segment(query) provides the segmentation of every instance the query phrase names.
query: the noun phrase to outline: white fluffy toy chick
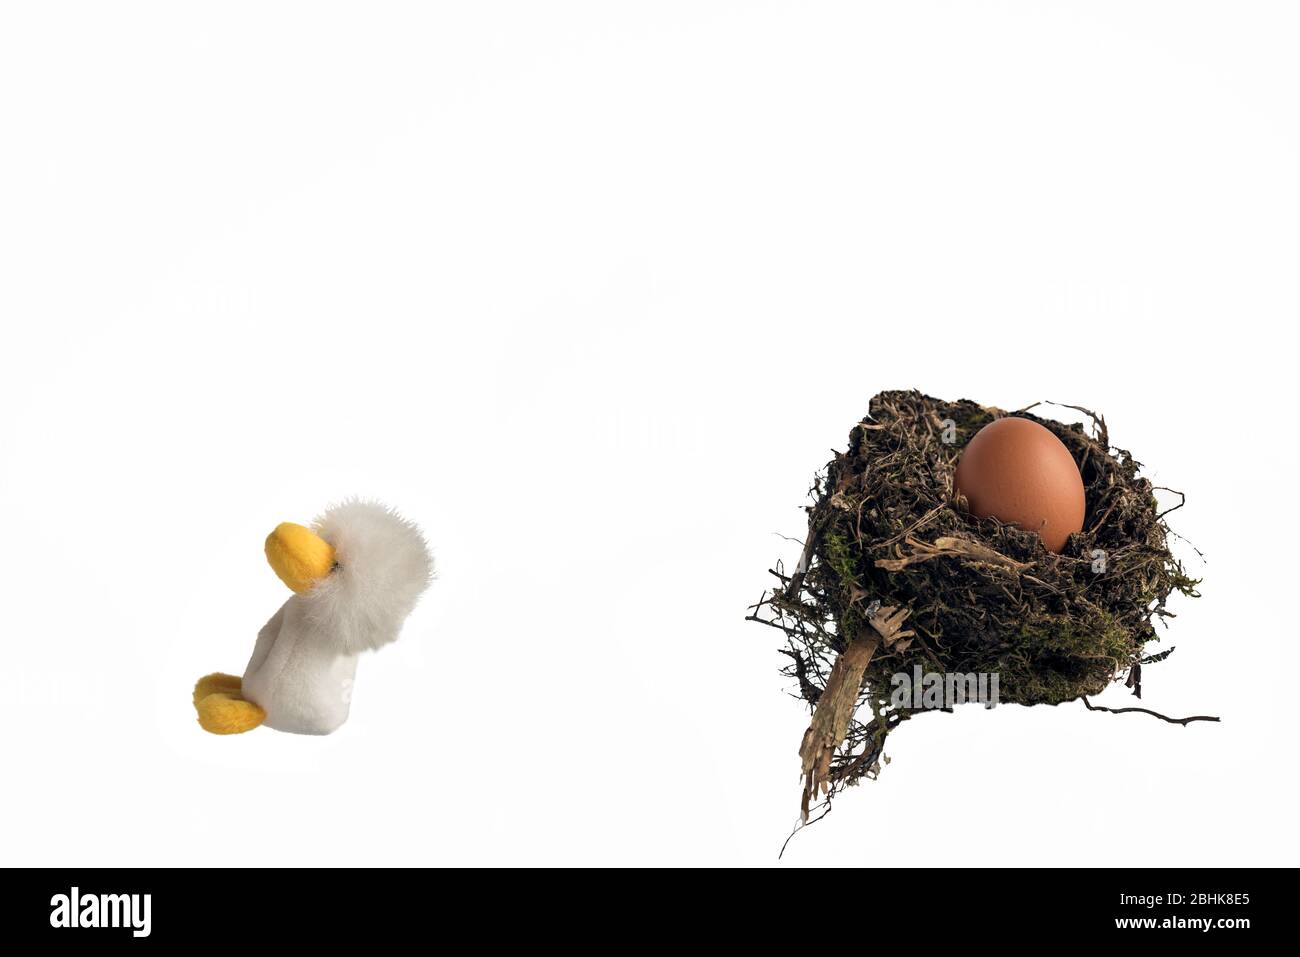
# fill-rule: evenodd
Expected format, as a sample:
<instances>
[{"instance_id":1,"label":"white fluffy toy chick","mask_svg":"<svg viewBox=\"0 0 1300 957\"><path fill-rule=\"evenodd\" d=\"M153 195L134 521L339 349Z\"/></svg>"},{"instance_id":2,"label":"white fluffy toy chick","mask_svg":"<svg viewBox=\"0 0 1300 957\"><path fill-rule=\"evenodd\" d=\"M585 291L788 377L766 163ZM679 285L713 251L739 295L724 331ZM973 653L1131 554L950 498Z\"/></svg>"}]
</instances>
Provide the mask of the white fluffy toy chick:
<instances>
[{"instance_id":1,"label":"white fluffy toy chick","mask_svg":"<svg viewBox=\"0 0 1300 957\"><path fill-rule=\"evenodd\" d=\"M280 524L265 541L266 558L278 576L295 593L262 628L243 677L214 673L199 680L192 695L200 726L215 734L240 734L263 724L278 731L319 735L332 733L347 720L358 655L396 640L404 622L431 581L433 566L424 538L416 526L379 503L350 501L327 510L310 529L291 523Z\"/></svg>"}]
</instances>

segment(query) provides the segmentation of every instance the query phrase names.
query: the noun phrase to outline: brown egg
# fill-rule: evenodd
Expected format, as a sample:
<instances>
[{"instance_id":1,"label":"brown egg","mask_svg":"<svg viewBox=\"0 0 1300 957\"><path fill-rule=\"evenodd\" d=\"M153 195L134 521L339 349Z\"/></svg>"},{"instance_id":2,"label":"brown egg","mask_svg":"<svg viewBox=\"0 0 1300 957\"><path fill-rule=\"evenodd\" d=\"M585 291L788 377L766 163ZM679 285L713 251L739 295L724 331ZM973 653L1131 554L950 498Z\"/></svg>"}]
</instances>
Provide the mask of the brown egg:
<instances>
[{"instance_id":1,"label":"brown egg","mask_svg":"<svg viewBox=\"0 0 1300 957\"><path fill-rule=\"evenodd\" d=\"M1038 533L1047 549L1059 553L1070 534L1082 530L1085 513L1085 494L1080 472L1069 450L1051 431L1029 419L1006 416L989 423L973 437L962 452L955 474L956 490L966 496L971 512L980 517L991 517Z\"/></svg>"}]
</instances>

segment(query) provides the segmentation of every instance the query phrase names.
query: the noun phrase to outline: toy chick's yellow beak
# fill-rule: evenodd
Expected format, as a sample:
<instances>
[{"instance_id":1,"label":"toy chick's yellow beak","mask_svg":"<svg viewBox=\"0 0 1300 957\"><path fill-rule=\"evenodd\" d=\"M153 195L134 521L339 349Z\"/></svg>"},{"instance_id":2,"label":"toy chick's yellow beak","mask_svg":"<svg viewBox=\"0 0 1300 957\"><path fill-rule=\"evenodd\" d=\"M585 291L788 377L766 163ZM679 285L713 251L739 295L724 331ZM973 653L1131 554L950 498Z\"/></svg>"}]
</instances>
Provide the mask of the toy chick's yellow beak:
<instances>
[{"instance_id":1,"label":"toy chick's yellow beak","mask_svg":"<svg viewBox=\"0 0 1300 957\"><path fill-rule=\"evenodd\" d=\"M329 574L335 563L335 550L330 544L307 528L293 523L281 523L266 539L265 550L268 561L279 578L295 593L302 594L308 591L318 582Z\"/></svg>"}]
</instances>

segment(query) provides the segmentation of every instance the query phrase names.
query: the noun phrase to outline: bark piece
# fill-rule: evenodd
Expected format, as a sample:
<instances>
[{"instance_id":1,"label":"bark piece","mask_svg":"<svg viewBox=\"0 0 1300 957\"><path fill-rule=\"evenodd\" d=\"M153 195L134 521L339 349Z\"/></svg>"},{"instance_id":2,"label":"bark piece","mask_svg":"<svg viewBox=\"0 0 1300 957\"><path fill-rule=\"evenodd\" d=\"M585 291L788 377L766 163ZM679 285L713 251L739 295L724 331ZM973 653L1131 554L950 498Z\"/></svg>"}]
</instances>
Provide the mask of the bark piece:
<instances>
[{"instance_id":1,"label":"bark piece","mask_svg":"<svg viewBox=\"0 0 1300 957\"><path fill-rule=\"evenodd\" d=\"M830 791L830 766L834 754L845 738L856 707L864 674L873 656L882 643L888 648L915 633L910 630L903 630L901 626L911 612L907 609L886 606L879 609L869 620L875 634L869 634L852 641L837 659L815 708L811 722L803 737L800 748L803 780L801 811L803 821L807 821L812 800Z\"/></svg>"}]
</instances>

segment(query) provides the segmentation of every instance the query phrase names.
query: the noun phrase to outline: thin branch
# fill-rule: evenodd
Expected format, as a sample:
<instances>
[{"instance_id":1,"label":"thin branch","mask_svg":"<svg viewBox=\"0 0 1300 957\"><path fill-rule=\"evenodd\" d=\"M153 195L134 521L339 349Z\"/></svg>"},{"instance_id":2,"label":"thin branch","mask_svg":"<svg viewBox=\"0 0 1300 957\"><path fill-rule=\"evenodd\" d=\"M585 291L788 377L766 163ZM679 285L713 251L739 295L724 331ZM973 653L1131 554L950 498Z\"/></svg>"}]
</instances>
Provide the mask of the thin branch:
<instances>
[{"instance_id":1,"label":"thin branch","mask_svg":"<svg viewBox=\"0 0 1300 957\"><path fill-rule=\"evenodd\" d=\"M1180 496L1180 500L1179 504L1163 511L1158 513L1156 517L1158 520L1171 513L1183 507L1186 503L1186 495L1181 491L1166 487L1158 486L1152 486L1153 490L1160 490L1167 491Z\"/></svg>"},{"instance_id":2,"label":"thin branch","mask_svg":"<svg viewBox=\"0 0 1300 957\"><path fill-rule=\"evenodd\" d=\"M820 814L805 822L801 817L790 834L783 843L778 856L778 861L782 858L787 846L796 834L803 829L817 823L828 815L832 808L830 800L825 800L819 806L823 809Z\"/></svg>"},{"instance_id":3,"label":"thin branch","mask_svg":"<svg viewBox=\"0 0 1300 957\"><path fill-rule=\"evenodd\" d=\"M1190 723L1196 721L1220 722L1221 718L1214 716L1193 716L1182 718L1171 718L1155 711L1139 707L1112 708L1092 705L1085 695L1081 699L1088 710L1115 714L1130 713L1142 713L1152 716L1169 723L1185 726Z\"/></svg>"}]
</instances>

